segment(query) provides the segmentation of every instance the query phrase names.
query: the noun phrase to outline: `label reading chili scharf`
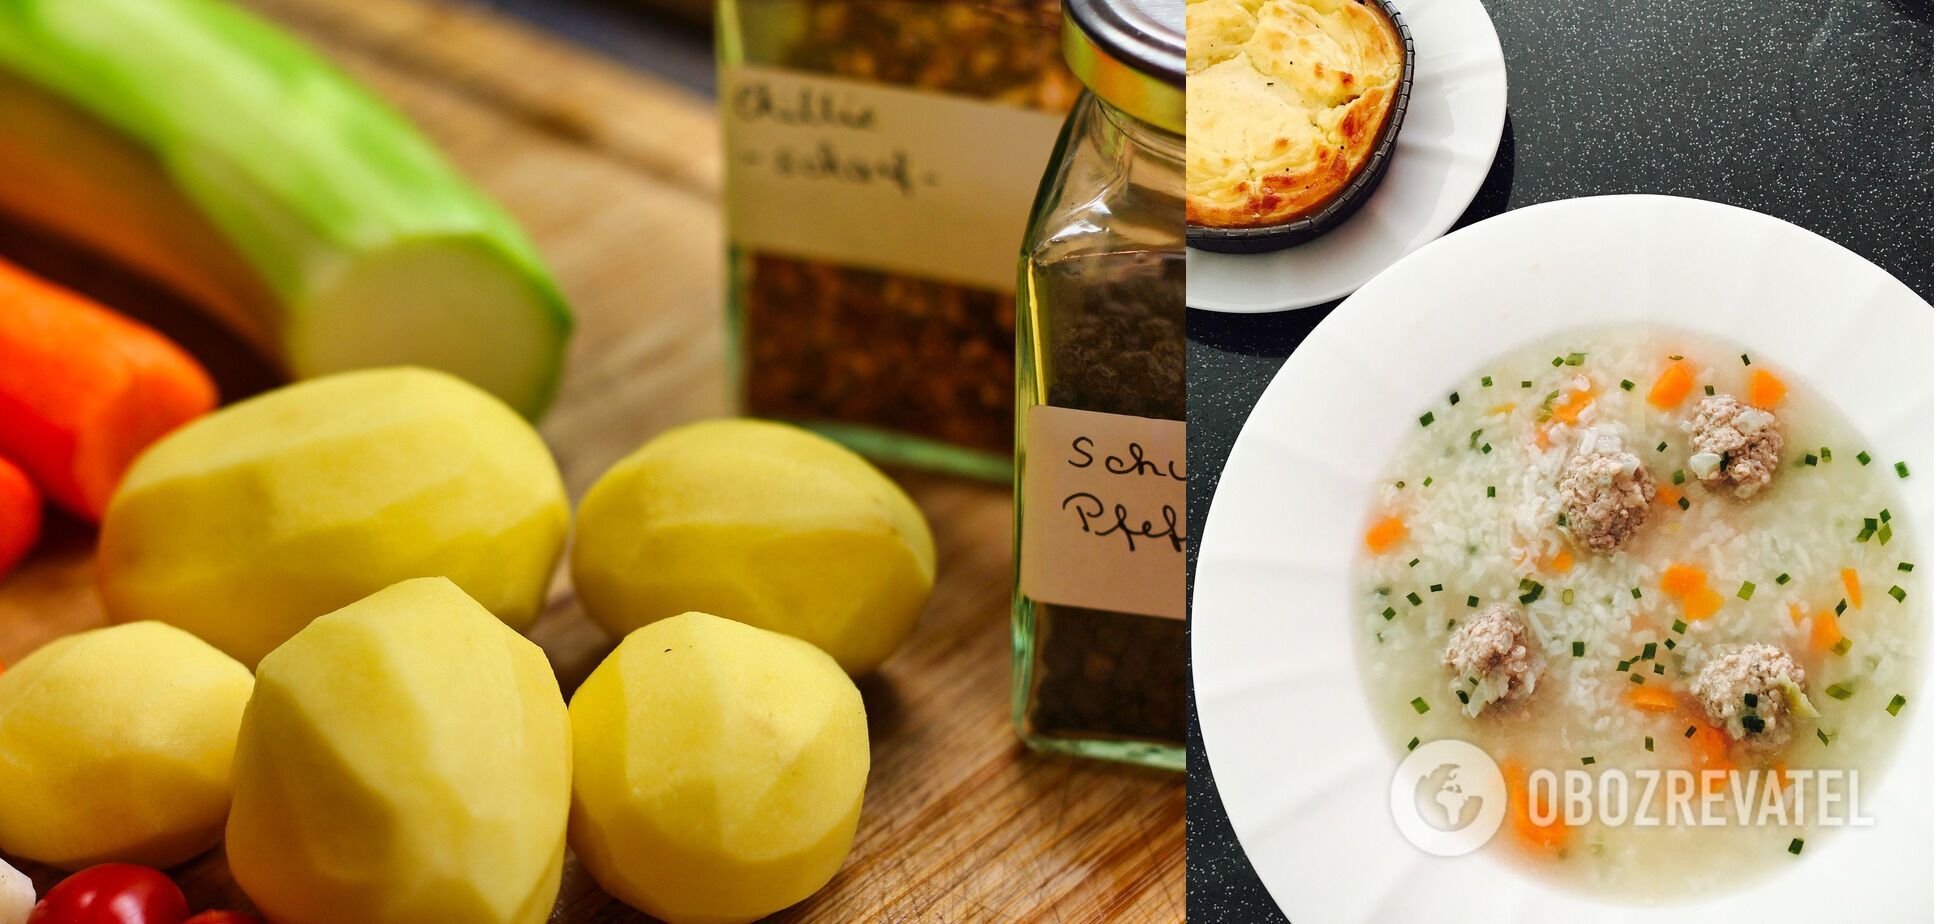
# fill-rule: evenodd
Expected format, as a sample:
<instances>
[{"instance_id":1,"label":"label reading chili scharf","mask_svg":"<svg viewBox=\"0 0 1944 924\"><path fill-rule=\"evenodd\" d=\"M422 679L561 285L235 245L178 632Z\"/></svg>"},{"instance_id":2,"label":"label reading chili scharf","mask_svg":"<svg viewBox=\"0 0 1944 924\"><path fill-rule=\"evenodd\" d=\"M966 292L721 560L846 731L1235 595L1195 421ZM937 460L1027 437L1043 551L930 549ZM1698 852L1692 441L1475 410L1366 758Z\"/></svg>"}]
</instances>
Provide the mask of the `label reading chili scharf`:
<instances>
[{"instance_id":1,"label":"label reading chili scharf","mask_svg":"<svg viewBox=\"0 0 1944 924\"><path fill-rule=\"evenodd\" d=\"M1027 469L1022 473L1020 582L1022 595L1037 601L1175 619L1185 619L1186 429L1182 422L1039 405L1028 409L1025 431Z\"/></svg>"},{"instance_id":2,"label":"label reading chili scharf","mask_svg":"<svg viewBox=\"0 0 1944 924\"><path fill-rule=\"evenodd\" d=\"M746 249L1004 291L1015 285L1019 229L1025 225L1039 177L1062 121L1058 115L1016 106L772 67L742 65L722 70L722 102L727 152L726 209L731 242Z\"/></svg>"}]
</instances>

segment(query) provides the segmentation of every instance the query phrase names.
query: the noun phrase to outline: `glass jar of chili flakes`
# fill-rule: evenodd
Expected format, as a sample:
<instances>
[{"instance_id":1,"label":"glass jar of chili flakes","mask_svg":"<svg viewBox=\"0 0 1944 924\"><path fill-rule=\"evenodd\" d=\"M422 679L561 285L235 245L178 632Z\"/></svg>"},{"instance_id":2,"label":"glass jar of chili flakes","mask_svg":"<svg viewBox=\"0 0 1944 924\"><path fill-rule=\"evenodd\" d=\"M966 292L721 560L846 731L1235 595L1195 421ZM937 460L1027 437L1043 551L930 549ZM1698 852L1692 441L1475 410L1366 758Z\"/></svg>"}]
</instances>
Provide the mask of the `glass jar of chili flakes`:
<instances>
[{"instance_id":1,"label":"glass jar of chili flakes","mask_svg":"<svg viewBox=\"0 0 1944 924\"><path fill-rule=\"evenodd\" d=\"M733 364L745 412L810 426L876 459L1002 480L1011 476L1015 255L1042 166L1080 85L1060 63L1058 0L720 0L717 35L725 142Z\"/></svg>"},{"instance_id":2,"label":"glass jar of chili flakes","mask_svg":"<svg viewBox=\"0 0 1944 924\"><path fill-rule=\"evenodd\" d=\"M1067 0L1065 56L1089 88L1076 103L1052 157L1023 247L1018 348L1014 717L1023 740L1037 748L1180 769L1183 765L1187 707L1186 562L1184 9L1179 0Z\"/></svg>"}]
</instances>

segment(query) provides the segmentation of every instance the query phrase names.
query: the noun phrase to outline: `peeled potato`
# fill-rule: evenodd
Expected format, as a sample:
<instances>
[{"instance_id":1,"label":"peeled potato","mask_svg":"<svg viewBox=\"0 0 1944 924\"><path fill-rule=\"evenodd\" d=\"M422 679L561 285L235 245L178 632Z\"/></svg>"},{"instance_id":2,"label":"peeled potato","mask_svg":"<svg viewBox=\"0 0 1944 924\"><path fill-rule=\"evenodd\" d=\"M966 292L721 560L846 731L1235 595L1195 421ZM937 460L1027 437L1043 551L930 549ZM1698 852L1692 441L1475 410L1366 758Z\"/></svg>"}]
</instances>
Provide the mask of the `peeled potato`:
<instances>
[{"instance_id":1,"label":"peeled potato","mask_svg":"<svg viewBox=\"0 0 1944 924\"><path fill-rule=\"evenodd\" d=\"M163 867L181 863L219 842L231 798L231 769L241 716L254 684L247 668L186 632L152 621L89 631L61 638L31 653L0 675L0 852L70 870L110 861Z\"/></svg>"},{"instance_id":2,"label":"peeled potato","mask_svg":"<svg viewBox=\"0 0 1944 924\"><path fill-rule=\"evenodd\" d=\"M545 444L525 420L491 395L448 374L400 367L348 373L304 381L221 410L171 433L140 456L117 491L104 518L99 557L104 602L116 621L155 619L185 628L251 666L313 619L407 578L446 576L506 623L522 629L535 620L566 534L568 510L561 479Z\"/></svg>"},{"instance_id":3,"label":"peeled potato","mask_svg":"<svg viewBox=\"0 0 1944 924\"><path fill-rule=\"evenodd\" d=\"M936 566L932 536L920 511L897 485L859 456L827 439L794 427L753 420L718 420L688 425L664 433L607 471L582 501L571 560L577 594L591 616L615 636L683 612L708 612L803 639L820 647L852 674L868 671L889 656L910 632L932 588Z\"/></svg>"},{"instance_id":4,"label":"peeled potato","mask_svg":"<svg viewBox=\"0 0 1944 924\"><path fill-rule=\"evenodd\" d=\"M703 613L686 613L630 633L577 691L570 707L574 744L574 779L570 842L586 868L611 895L672 924L731 924L756 920L808 897L835 875L849 850L861 807L869 765L869 745L862 697L829 656L802 641Z\"/></svg>"},{"instance_id":5,"label":"peeled potato","mask_svg":"<svg viewBox=\"0 0 1944 924\"><path fill-rule=\"evenodd\" d=\"M269 919L281 924L538 924L547 919L559 887L571 781L568 716L556 681L541 650L496 619L446 579L408 580L316 620L262 661L237 748L236 797L227 832L227 856L234 878Z\"/></svg>"}]
</instances>

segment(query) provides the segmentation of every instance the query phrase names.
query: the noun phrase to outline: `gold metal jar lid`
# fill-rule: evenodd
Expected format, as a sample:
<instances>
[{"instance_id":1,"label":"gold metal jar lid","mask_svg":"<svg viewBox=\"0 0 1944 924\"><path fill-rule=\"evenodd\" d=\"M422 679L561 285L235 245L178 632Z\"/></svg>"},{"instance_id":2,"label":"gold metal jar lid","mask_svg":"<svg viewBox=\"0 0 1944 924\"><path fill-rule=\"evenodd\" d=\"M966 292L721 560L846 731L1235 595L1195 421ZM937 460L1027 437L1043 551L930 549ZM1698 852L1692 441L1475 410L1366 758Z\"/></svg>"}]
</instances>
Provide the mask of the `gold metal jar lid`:
<instances>
[{"instance_id":1,"label":"gold metal jar lid","mask_svg":"<svg viewBox=\"0 0 1944 924\"><path fill-rule=\"evenodd\" d=\"M1184 0L1064 0L1063 51L1069 66L1089 89L1115 107L1157 127L1178 134L1185 134L1185 5Z\"/></svg>"}]
</instances>

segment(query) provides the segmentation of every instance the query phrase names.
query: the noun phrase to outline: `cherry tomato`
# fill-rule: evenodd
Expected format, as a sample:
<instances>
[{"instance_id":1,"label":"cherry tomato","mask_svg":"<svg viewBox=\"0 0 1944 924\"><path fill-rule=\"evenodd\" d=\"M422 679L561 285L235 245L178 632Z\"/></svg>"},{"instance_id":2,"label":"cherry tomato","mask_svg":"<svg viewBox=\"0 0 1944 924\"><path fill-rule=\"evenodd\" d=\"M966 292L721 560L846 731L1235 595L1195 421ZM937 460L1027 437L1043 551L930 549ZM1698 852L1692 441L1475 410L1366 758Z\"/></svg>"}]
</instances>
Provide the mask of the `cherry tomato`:
<instances>
[{"instance_id":1,"label":"cherry tomato","mask_svg":"<svg viewBox=\"0 0 1944 924\"><path fill-rule=\"evenodd\" d=\"M262 919L255 915L243 912L210 910L199 913L188 920L185 924L263 924Z\"/></svg>"},{"instance_id":2,"label":"cherry tomato","mask_svg":"<svg viewBox=\"0 0 1944 924\"><path fill-rule=\"evenodd\" d=\"M150 868L126 864L102 864L75 873L48 891L28 918L28 924L183 924L188 915L186 899L175 883L162 873Z\"/></svg>"}]
</instances>

